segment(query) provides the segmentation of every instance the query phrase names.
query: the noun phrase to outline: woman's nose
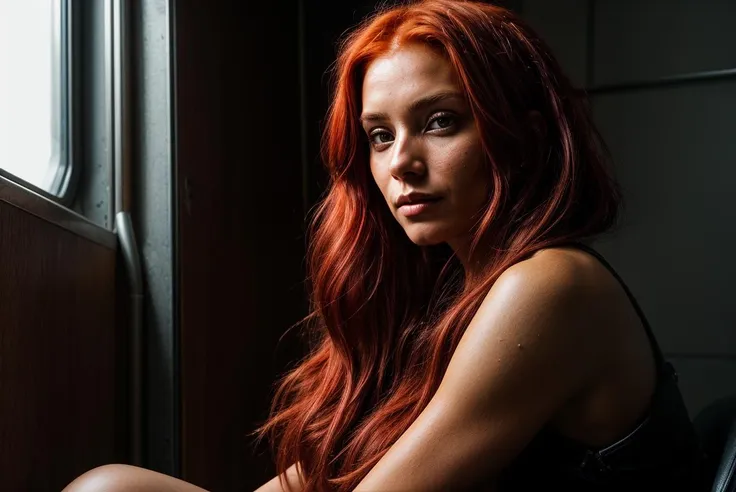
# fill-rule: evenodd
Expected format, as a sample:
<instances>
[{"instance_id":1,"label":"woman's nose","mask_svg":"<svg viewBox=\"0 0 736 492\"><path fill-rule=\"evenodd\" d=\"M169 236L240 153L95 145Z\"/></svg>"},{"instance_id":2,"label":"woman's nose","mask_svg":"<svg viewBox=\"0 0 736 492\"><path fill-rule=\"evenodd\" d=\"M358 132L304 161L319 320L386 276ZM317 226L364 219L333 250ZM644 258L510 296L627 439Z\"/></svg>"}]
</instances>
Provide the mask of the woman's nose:
<instances>
[{"instance_id":1,"label":"woman's nose","mask_svg":"<svg viewBox=\"0 0 736 492\"><path fill-rule=\"evenodd\" d=\"M421 142L409 135L397 137L391 149L393 153L391 157L389 168L391 175L397 179L403 179L410 175L420 176L426 174L426 165L423 153Z\"/></svg>"}]
</instances>

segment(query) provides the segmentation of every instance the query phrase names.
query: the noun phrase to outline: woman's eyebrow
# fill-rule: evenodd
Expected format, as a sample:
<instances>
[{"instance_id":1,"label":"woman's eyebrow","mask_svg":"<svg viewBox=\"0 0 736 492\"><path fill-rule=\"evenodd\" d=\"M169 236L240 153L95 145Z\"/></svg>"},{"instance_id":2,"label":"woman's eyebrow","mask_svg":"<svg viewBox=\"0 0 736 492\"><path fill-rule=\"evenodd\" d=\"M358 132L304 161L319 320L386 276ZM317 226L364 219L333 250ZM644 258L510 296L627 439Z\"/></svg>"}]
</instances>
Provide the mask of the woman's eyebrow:
<instances>
[{"instance_id":1,"label":"woman's eyebrow","mask_svg":"<svg viewBox=\"0 0 736 492\"><path fill-rule=\"evenodd\" d=\"M461 93L454 91L443 91L427 96L423 97L411 103L408 110L411 113L421 110L438 102L450 99L457 99L461 101L464 99ZM370 121L384 121L390 119L386 113L378 112L374 112L372 113L365 113L360 117L360 121L363 123Z\"/></svg>"}]
</instances>

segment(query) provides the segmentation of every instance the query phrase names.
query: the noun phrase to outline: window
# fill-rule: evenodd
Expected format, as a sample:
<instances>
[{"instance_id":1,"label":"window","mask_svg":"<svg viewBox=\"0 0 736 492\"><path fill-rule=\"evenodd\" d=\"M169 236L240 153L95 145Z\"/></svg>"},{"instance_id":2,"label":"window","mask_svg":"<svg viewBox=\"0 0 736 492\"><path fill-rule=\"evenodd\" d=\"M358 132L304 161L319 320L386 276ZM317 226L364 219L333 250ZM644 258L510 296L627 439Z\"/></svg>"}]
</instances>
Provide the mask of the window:
<instances>
[{"instance_id":1,"label":"window","mask_svg":"<svg viewBox=\"0 0 736 492\"><path fill-rule=\"evenodd\" d=\"M0 174L23 182L61 199L65 194L71 172L68 114L69 101L68 54L68 0L0 0Z\"/></svg>"}]
</instances>

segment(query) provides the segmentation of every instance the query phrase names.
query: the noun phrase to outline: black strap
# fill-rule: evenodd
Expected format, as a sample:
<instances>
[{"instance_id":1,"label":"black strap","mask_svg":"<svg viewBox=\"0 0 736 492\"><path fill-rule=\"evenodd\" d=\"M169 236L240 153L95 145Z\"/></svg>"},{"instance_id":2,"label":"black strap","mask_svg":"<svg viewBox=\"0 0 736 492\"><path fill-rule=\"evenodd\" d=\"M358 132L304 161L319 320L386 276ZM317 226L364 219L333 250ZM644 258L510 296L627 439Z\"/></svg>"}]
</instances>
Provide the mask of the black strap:
<instances>
[{"instance_id":1,"label":"black strap","mask_svg":"<svg viewBox=\"0 0 736 492\"><path fill-rule=\"evenodd\" d=\"M624 289L630 301L634 307L644 326L652 348L655 358L656 364L660 372L664 372L669 376L676 378L677 376L671 364L667 362L655 337L647 318L635 297L623 279L607 260L597 251L590 246L580 242L573 242L568 245L576 247L590 254L599 260L616 279Z\"/></svg>"}]
</instances>

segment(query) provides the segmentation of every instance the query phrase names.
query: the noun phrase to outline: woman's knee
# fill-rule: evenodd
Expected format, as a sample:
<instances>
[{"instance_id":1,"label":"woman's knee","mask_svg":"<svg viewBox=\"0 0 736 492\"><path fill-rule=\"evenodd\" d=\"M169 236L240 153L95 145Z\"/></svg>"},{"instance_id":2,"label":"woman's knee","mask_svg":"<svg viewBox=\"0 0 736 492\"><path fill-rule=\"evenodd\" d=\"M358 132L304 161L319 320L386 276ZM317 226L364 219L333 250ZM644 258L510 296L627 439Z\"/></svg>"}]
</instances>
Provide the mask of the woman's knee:
<instances>
[{"instance_id":1,"label":"woman's knee","mask_svg":"<svg viewBox=\"0 0 736 492\"><path fill-rule=\"evenodd\" d=\"M132 491L131 483L139 482L137 475L145 471L129 465L111 464L95 468L87 472L80 476L67 486L62 492L100 492L104 491L117 492Z\"/></svg>"},{"instance_id":2,"label":"woman's knee","mask_svg":"<svg viewBox=\"0 0 736 492\"><path fill-rule=\"evenodd\" d=\"M95 468L80 476L66 487L62 492L159 492L163 491L172 492L205 492L204 490L191 484L160 473L128 465L116 464L111 464Z\"/></svg>"}]
</instances>

